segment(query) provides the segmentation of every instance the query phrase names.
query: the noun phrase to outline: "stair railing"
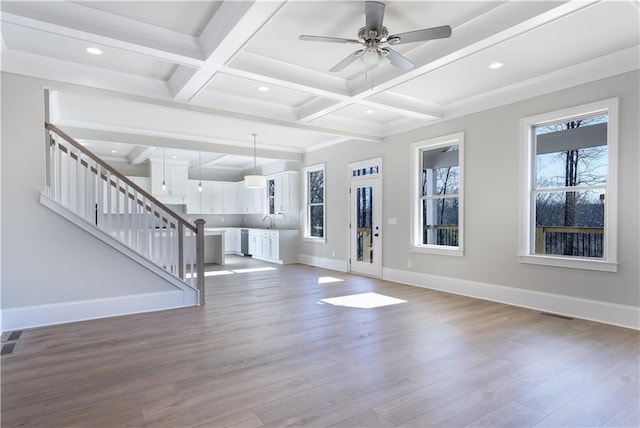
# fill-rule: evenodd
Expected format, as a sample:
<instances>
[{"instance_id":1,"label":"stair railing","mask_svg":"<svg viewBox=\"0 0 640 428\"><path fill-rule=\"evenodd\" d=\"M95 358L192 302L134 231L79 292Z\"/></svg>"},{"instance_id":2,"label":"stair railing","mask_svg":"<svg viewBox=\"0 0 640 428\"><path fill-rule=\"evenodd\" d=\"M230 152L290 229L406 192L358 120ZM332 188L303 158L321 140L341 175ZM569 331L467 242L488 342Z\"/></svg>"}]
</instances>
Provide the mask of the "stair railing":
<instances>
[{"instance_id":1,"label":"stair railing","mask_svg":"<svg viewBox=\"0 0 640 428\"><path fill-rule=\"evenodd\" d=\"M84 220L101 230L174 276L198 290L200 304L204 304L204 220L200 219L191 224L139 186L109 165L53 124L45 122L46 168L46 192L47 196Z\"/></svg>"}]
</instances>

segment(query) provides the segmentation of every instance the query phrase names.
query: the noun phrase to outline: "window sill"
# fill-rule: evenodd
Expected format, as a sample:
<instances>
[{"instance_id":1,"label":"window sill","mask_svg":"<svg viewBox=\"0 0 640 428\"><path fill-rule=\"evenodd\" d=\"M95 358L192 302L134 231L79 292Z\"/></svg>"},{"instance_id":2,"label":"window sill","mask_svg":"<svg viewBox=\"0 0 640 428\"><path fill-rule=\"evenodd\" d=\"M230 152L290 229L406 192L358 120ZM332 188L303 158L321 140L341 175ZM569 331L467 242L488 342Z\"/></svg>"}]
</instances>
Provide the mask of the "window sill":
<instances>
[{"instance_id":1,"label":"window sill","mask_svg":"<svg viewBox=\"0 0 640 428\"><path fill-rule=\"evenodd\" d=\"M464 257L464 249L457 247L435 246L412 246L410 250L413 253L419 253L441 255L459 257Z\"/></svg>"},{"instance_id":2,"label":"window sill","mask_svg":"<svg viewBox=\"0 0 640 428\"><path fill-rule=\"evenodd\" d=\"M569 258L558 256L526 255L519 255L519 262L524 263L560 267L601 271L608 272L617 272L617 263L603 260L593 260L581 258Z\"/></svg>"},{"instance_id":3,"label":"window sill","mask_svg":"<svg viewBox=\"0 0 640 428\"><path fill-rule=\"evenodd\" d=\"M302 237L301 240L302 242L315 243L323 244L326 243L326 238L318 238L306 237Z\"/></svg>"}]
</instances>

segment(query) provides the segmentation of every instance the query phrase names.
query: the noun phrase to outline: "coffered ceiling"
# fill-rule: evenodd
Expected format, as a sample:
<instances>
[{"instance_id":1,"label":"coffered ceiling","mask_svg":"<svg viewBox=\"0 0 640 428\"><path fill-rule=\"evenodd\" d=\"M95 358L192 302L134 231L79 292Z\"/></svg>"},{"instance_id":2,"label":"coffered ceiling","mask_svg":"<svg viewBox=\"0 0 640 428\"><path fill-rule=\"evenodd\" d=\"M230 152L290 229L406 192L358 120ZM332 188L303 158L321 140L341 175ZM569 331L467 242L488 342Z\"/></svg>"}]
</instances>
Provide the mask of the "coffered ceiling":
<instances>
[{"instance_id":1,"label":"coffered ceiling","mask_svg":"<svg viewBox=\"0 0 640 428\"><path fill-rule=\"evenodd\" d=\"M452 26L451 38L398 45L393 47L416 65L407 72L394 68L384 56L368 73L360 58L339 73L328 70L357 49L359 45L300 41L301 33L354 39L364 23L364 1L41 1L2 1L2 70L53 80L52 120L95 144L130 144L151 156L155 146L210 152L213 166L218 152L252 159L252 133L257 133L260 157L298 159L305 151L356 139L378 144L390 135L461 115L639 68L640 14L637 1L571 1L387 1L383 24L391 34L444 25ZM100 48L100 56L87 53L88 47ZM109 153L117 148L104 145L101 150ZM504 66L493 69L488 66L498 62ZM162 144L153 145L154 138L162 139Z\"/></svg>"}]
</instances>

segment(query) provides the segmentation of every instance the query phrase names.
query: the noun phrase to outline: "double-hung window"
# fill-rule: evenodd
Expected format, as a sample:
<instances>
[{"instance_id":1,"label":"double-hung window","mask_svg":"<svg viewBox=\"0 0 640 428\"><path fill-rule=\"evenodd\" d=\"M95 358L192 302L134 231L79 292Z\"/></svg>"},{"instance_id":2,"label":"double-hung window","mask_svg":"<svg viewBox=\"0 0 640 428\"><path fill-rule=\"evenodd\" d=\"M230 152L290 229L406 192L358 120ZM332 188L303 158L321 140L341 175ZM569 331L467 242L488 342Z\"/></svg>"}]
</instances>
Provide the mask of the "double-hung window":
<instances>
[{"instance_id":1,"label":"double-hung window","mask_svg":"<svg viewBox=\"0 0 640 428\"><path fill-rule=\"evenodd\" d=\"M617 98L523 119L521 123L522 142L521 161L522 178L521 261L529 263L609 271L616 271L616 218L617 194L616 190L617 154Z\"/></svg>"},{"instance_id":2,"label":"double-hung window","mask_svg":"<svg viewBox=\"0 0 640 428\"><path fill-rule=\"evenodd\" d=\"M321 242L325 242L326 219L325 198L325 168L324 164L320 164L304 168L304 194L305 208L303 213L304 235L305 240Z\"/></svg>"},{"instance_id":3,"label":"double-hung window","mask_svg":"<svg viewBox=\"0 0 640 428\"><path fill-rule=\"evenodd\" d=\"M463 256L463 176L464 154L464 133L458 133L417 143L412 146L413 175L412 201L413 205L412 232L412 251Z\"/></svg>"}]
</instances>

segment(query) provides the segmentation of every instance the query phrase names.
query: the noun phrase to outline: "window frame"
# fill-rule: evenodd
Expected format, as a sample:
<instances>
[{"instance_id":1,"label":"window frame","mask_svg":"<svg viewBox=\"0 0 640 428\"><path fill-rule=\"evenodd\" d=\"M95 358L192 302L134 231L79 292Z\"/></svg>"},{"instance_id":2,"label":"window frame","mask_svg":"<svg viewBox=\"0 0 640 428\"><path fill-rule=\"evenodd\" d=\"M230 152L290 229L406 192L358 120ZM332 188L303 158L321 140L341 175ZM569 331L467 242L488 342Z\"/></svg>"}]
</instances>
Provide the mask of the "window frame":
<instances>
[{"instance_id":1,"label":"window frame","mask_svg":"<svg viewBox=\"0 0 640 428\"><path fill-rule=\"evenodd\" d=\"M302 213L303 229L302 240L307 242L320 243L326 243L326 239L327 231L326 227L327 221L326 189L327 185L326 167L326 163L320 163L302 168L302 173L304 174L303 189L304 208ZM317 203L310 203L309 198L309 178L311 172L323 171L323 187L322 191L323 195L323 201L321 204ZM311 236L311 227L310 223L311 219L310 212L311 206L323 205L323 237L317 237Z\"/></svg>"},{"instance_id":2,"label":"window frame","mask_svg":"<svg viewBox=\"0 0 640 428\"><path fill-rule=\"evenodd\" d=\"M464 257L464 176L464 131L413 143L411 147L412 173L411 198L411 233L410 252L421 253ZM458 151L459 186L458 197L458 243L457 247L422 243L422 206L423 202L422 191L422 151L435 149L454 145L458 145Z\"/></svg>"},{"instance_id":3,"label":"window frame","mask_svg":"<svg viewBox=\"0 0 640 428\"><path fill-rule=\"evenodd\" d=\"M618 187L617 177L618 165L618 97L604 100L523 118L520 121L520 246L519 262L523 263L570 268L615 272L617 271L617 227L618 205L617 193ZM532 200L536 193L536 158L535 127L538 126L576 119L597 114L608 114L607 137L607 183L604 189L606 200L604 207L604 220L603 259L593 258L535 253L535 205ZM581 189L576 186L576 192Z\"/></svg>"}]
</instances>

